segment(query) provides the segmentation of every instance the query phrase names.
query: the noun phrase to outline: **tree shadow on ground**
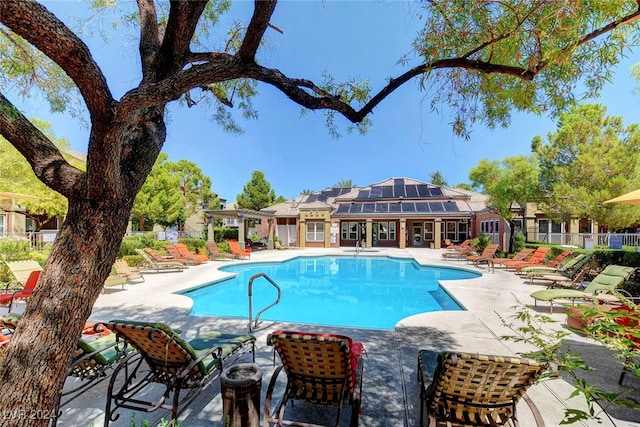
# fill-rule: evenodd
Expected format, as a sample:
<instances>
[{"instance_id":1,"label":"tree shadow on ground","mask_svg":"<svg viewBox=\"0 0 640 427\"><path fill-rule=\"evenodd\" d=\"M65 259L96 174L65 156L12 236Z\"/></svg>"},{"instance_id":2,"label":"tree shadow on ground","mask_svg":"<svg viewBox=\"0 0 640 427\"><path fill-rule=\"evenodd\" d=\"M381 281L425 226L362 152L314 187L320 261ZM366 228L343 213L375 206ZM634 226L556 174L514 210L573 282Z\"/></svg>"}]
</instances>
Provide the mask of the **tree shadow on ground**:
<instances>
[{"instance_id":1,"label":"tree shadow on ground","mask_svg":"<svg viewBox=\"0 0 640 427\"><path fill-rule=\"evenodd\" d=\"M640 402L640 378L630 373L626 374L622 385L617 384L622 368L622 361L615 356L613 352L600 344L570 340L564 340L563 351L570 349L572 353L580 355L587 366L594 367L594 371L577 370L576 375L590 386L611 393L624 393L622 398L633 398ZM640 421L640 409L635 409L613 405L606 406L604 401L601 405L608 414L616 419L635 422ZM561 376L568 382L573 384L573 379L565 372L561 372Z\"/></svg>"}]
</instances>

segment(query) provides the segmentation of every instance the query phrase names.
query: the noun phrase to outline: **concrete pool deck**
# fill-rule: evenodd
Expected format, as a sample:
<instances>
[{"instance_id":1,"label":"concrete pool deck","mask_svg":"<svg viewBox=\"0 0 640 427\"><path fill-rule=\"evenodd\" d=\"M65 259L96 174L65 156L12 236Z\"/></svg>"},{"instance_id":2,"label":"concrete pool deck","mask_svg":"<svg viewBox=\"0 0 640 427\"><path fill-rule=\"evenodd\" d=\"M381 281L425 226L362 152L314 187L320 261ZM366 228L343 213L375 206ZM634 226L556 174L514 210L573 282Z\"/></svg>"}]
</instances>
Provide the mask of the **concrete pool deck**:
<instances>
[{"instance_id":1,"label":"concrete pool deck","mask_svg":"<svg viewBox=\"0 0 640 427\"><path fill-rule=\"evenodd\" d=\"M363 393L363 413L360 418L360 426L418 426L418 386L416 378L416 361L419 348L436 352L447 350L512 355L527 350L522 344L501 340L500 336L514 334L503 325L501 318L508 319L514 315L513 306L519 303L532 306L531 292L545 286L528 284L513 273L497 269L493 272L467 265L464 261L442 260L442 250L392 248L366 252L361 256L385 256L412 257L422 265L446 265L467 268L485 273L480 278L443 282L444 287L468 310L418 314L402 320L393 331L336 328L265 322L252 332L256 337L256 363L262 368L262 405L268 382L274 369L272 348L266 345L266 335L277 329L287 329L341 333L363 342L367 350L364 368ZM329 255L355 256L353 250L343 249L298 249L253 252L250 261L214 261L191 267L180 273L145 274L146 282L128 285L126 290L109 290L97 300L91 318L100 322L118 318L164 322L183 331L186 338L209 329L223 330L230 333L248 333L248 319L199 318L188 316L191 299L172 293L226 277L228 273L219 271L217 267L234 262L279 261L298 256ZM533 386L528 393L543 414L547 426L558 426L564 415L564 409L569 407L586 409L580 398L567 399L574 388L562 379L552 379ZM58 426L102 426L108 381L104 381L64 407ZM196 399L181 416L184 426L221 426L222 402L217 381ZM636 423L609 419L604 415L601 422L575 423L586 426L640 426ZM522 402L518 410L521 427L533 426L530 411ZM136 414L136 421L147 419L152 423L167 415L166 411L162 413ZM561 309L549 316L558 322L545 327L563 329L564 315ZM130 414L122 410L122 416L110 426L130 426ZM572 334L571 340L587 348L595 344L580 335ZM617 363L611 367L611 382L617 382L620 367ZM542 304L536 310L548 314L548 307ZM348 425L348 409L343 416L343 425ZM638 379L628 374L629 381Z\"/></svg>"}]
</instances>

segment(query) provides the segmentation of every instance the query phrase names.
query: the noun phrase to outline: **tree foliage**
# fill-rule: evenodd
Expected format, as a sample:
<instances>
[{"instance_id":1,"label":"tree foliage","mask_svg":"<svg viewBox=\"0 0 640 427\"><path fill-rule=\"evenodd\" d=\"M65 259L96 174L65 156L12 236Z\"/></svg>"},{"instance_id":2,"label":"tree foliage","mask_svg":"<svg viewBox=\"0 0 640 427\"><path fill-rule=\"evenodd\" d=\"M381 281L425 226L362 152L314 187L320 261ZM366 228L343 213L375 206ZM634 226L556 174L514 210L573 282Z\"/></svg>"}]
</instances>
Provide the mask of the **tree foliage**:
<instances>
[{"instance_id":1,"label":"tree foliage","mask_svg":"<svg viewBox=\"0 0 640 427\"><path fill-rule=\"evenodd\" d=\"M257 211L277 203L285 202L284 196L276 197L275 190L272 189L270 183L267 181L263 172L257 170L252 173L250 181L243 187L243 192L237 195L236 204L239 209L245 209Z\"/></svg>"},{"instance_id":2,"label":"tree foliage","mask_svg":"<svg viewBox=\"0 0 640 427\"><path fill-rule=\"evenodd\" d=\"M487 202L496 213L511 224L511 229L514 230L513 221L515 216L522 215L526 203L539 198L539 171L536 157L520 155L507 157L499 161L490 161L486 159L481 160L476 167L472 168L469 175L473 188L480 190L489 196ZM511 233L510 252L513 247L514 233Z\"/></svg>"},{"instance_id":3,"label":"tree foliage","mask_svg":"<svg viewBox=\"0 0 640 427\"><path fill-rule=\"evenodd\" d=\"M209 177L204 175L200 168L195 164L189 161L183 160L176 162L169 161L169 156L165 153L160 153L154 166L137 196L132 211L132 215L142 230L148 229L156 223L165 226L180 226L189 217L198 211L199 207L204 204L215 203L216 198L211 189L211 181Z\"/></svg>"},{"instance_id":4,"label":"tree foliage","mask_svg":"<svg viewBox=\"0 0 640 427\"><path fill-rule=\"evenodd\" d=\"M351 179L342 179L338 181L334 186L338 188L351 188L356 186Z\"/></svg>"},{"instance_id":5,"label":"tree foliage","mask_svg":"<svg viewBox=\"0 0 640 427\"><path fill-rule=\"evenodd\" d=\"M435 171L429 174L430 180L431 183L437 186L442 187L448 187L448 183L443 174L438 170Z\"/></svg>"},{"instance_id":6,"label":"tree foliage","mask_svg":"<svg viewBox=\"0 0 640 427\"><path fill-rule=\"evenodd\" d=\"M454 131L466 136L469 124L479 122L492 126L508 124L512 109L537 113L559 111L575 98L572 91L581 80L588 93L595 92L608 80L611 69L630 46L637 44L639 8L636 1L551 2L547 0L475 1L432 1L419 4L419 16L425 24L412 49L417 56L402 58L401 66L412 67L385 82L374 94L367 80L351 78L339 83L328 72L319 83L262 64L258 54L277 4L275 0L256 1L248 24L220 29L220 15L228 11L229 1L182 1L92 2L100 8L111 8L108 17L127 18L128 29L134 29L138 49L131 62L139 65L139 74L129 79L133 86L115 94L87 42L69 28L69 16L58 17L37 1L1 0L0 5L0 134L26 158L38 179L68 199L68 211L34 293L0 363L1 406L8 414L23 408L43 413L54 407L82 327L113 265L137 194L150 173L167 137L166 108L174 101L213 106L215 118L234 131L234 116L257 117L251 103L258 82L271 86L308 111L322 110L326 113L331 132L337 114L358 127L376 107L398 88L416 77L436 108L443 103L452 107ZM18 98L42 93L55 111L85 112L89 129L86 171L69 162L48 136L39 130L14 103ZM45 425L49 420L3 420L0 424ZM96 19L87 24L91 30L110 28L109 23Z\"/></svg>"},{"instance_id":7,"label":"tree foliage","mask_svg":"<svg viewBox=\"0 0 640 427\"><path fill-rule=\"evenodd\" d=\"M57 216L65 217L67 209L67 199L57 192L48 187L37 178L27 160L4 138L0 136L0 191L4 191L31 195L37 198L21 199L18 203L26 210L25 215L33 220L36 225L35 231L39 231L44 223ZM51 131L51 124L46 122L34 119L34 124L50 138L69 162L80 168L84 168L84 161L76 157L71 153L68 141L56 138Z\"/></svg>"},{"instance_id":8,"label":"tree foliage","mask_svg":"<svg viewBox=\"0 0 640 427\"><path fill-rule=\"evenodd\" d=\"M507 157L499 161L491 161L483 158L477 166L471 169L469 176L474 189L481 191L489 196L487 203L504 219L510 220L521 211L526 203L539 197L539 172L537 159L533 156L520 155Z\"/></svg>"},{"instance_id":9,"label":"tree foliage","mask_svg":"<svg viewBox=\"0 0 640 427\"><path fill-rule=\"evenodd\" d=\"M620 205L602 205L604 201L640 187L640 176L638 166L640 159L640 130L636 124L624 126L622 118L606 116L606 108L598 104L587 104L575 107L560 116L557 131L549 134L545 143L540 136L535 138L532 145L540 160L541 175L541 186L545 191L541 207L549 217L564 221L574 217L592 219L611 228L622 228L638 224L640 220L640 213L636 207Z\"/></svg>"}]
</instances>

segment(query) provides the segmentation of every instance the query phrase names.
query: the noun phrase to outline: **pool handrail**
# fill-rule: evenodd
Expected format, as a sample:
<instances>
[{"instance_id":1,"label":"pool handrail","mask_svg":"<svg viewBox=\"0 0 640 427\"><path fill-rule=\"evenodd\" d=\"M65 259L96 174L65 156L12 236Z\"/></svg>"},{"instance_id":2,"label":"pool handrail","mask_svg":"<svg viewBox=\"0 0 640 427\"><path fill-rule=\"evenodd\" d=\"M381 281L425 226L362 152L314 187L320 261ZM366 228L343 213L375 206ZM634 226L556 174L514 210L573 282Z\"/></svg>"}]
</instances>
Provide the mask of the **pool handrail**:
<instances>
[{"instance_id":1,"label":"pool handrail","mask_svg":"<svg viewBox=\"0 0 640 427\"><path fill-rule=\"evenodd\" d=\"M252 324L253 320L252 315L252 297L253 293L252 289L254 280L260 277L263 277L277 289L278 295L276 301L259 311L256 315L255 321L253 327L257 327L259 323L259 318L262 313L276 305L280 302L281 296L281 288L265 273L261 272L253 275L249 280L248 285L248 295L249 317L249 331L252 331Z\"/></svg>"}]
</instances>

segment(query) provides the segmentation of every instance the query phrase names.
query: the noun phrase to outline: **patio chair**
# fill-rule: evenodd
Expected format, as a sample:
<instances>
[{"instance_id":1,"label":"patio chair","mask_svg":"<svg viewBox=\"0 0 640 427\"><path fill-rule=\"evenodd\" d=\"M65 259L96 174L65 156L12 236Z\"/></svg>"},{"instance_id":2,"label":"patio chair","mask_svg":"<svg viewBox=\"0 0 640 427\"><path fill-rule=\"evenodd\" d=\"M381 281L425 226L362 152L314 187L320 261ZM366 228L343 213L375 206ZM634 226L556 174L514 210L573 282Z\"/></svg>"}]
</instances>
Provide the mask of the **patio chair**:
<instances>
[{"instance_id":1,"label":"patio chair","mask_svg":"<svg viewBox=\"0 0 640 427\"><path fill-rule=\"evenodd\" d=\"M579 254L566 262L556 267L541 265L527 266L522 268L521 273L527 277L532 284L534 279L540 279L544 276L549 276L549 278L541 280L562 280L563 277L570 280L574 278L579 272L585 268L586 264L592 260L592 255L588 254Z\"/></svg>"},{"instance_id":2,"label":"patio chair","mask_svg":"<svg viewBox=\"0 0 640 427\"><path fill-rule=\"evenodd\" d=\"M526 259L533 254L534 250L533 248L524 248L516 253L513 257L509 258L508 257L498 258L494 258L492 261L494 267L497 265L502 265L506 262L513 261L521 261Z\"/></svg>"},{"instance_id":3,"label":"patio chair","mask_svg":"<svg viewBox=\"0 0 640 427\"><path fill-rule=\"evenodd\" d=\"M499 244L488 244L480 255L475 255L467 256L466 259L467 263L471 263L475 266L479 266L480 263L484 262L488 262L487 260L494 258L495 254L499 248Z\"/></svg>"},{"instance_id":4,"label":"patio chair","mask_svg":"<svg viewBox=\"0 0 640 427\"><path fill-rule=\"evenodd\" d=\"M15 281L8 283L5 289L6 292L10 289L20 289L24 287L32 271L42 271L43 269L37 261L33 260L22 260L18 261L3 261L15 278Z\"/></svg>"},{"instance_id":5,"label":"patio chair","mask_svg":"<svg viewBox=\"0 0 640 427\"><path fill-rule=\"evenodd\" d=\"M518 261L509 261L504 263L504 267L508 270L513 269L518 274L523 268L527 266L538 265L543 265L544 260L551 248L549 247L538 247L531 256L531 257L526 260Z\"/></svg>"},{"instance_id":6,"label":"patio chair","mask_svg":"<svg viewBox=\"0 0 640 427\"><path fill-rule=\"evenodd\" d=\"M553 313L553 304L556 299L566 299L573 303L577 300L593 301L607 303L616 303L621 300L615 294L615 288L624 282L633 272L636 268L616 265L609 265L590 282L584 290L574 289L551 289L539 290L529 294L534 300L534 306L537 306L538 301L550 302L550 313Z\"/></svg>"},{"instance_id":7,"label":"patio chair","mask_svg":"<svg viewBox=\"0 0 640 427\"><path fill-rule=\"evenodd\" d=\"M122 343L118 345L115 335L101 323L86 323L78 342L78 346L74 354L72 363L67 373L67 379L64 385L54 411L56 418L51 420L51 424L55 426L57 422L57 418L60 414L60 408L64 406L83 394L87 390L97 385L110 376L115 366L131 349ZM20 314L7 313L0 316L0 327L13 334L22 317Z\"/></svg>"},{"instance_id":8,"label":"patio chair","mask_svg":"<svg viewBox=\"0 0 640 427\"><path fill-rule=\"evenodd\" d=\"M338 335L283 331L277 331L267 336L267 345L273 345L282 363L274 372L267 389L264 411L264 426L267 427L273 423L280 425L316 426L315 425L285 419L285 410L288 402L299 401L315 405L337 407L336 427L340 425L343 405L351 405L350 426L358 426L361 404L363 361L361 356L364 349L361 343L355 342L349 337ZM283 398L275 411L271 413L271 404L278 375L284 369L287 378Z\"/></svg>"},{"instance_id":9,"label":"patio chair","mask_svg":"<svg viewBox=\"0 0 640 427\"><path fill-rule=\"evenodd\" d=\"M537 263L532 265L524 265L516 267L516 274L522 275L526 275L525 269L529 269L539 267L556 268L561 265L565 258L569 256L572 252L568 250L562 252L552 259L546 262L546 255L543 259L541 264Z\"/></svg>"},{"instance_id":10,"label":"patio chair","mask_svg":"<svg viewBox=\"0 0 640 427\"><path fill-rule=\"evenodd\" d=\"M172 260L176 260L182 262L184 262L189 265L198 265L202 263L199 257L194 255L190 253L186 254L181 253L176 247L176 246L172 244L168 244L164 246L164 247L171 257Z\"/></svg>"},{"instance_id":11,"label":"patio chair","mask_svg":"<svg viewBox=\"0 0 640 427\"><path fill-rule=\"evenodd\" d=\"M203 254L197 254L191 253L185 244L181 243L176 243L174 245L181 255L185 257L191 257L196 258L201 262L208 262L209 260L208 256Z\"/></svg>"},{"instance_id":12,"label":"patio chair","mask_svg":"<svg viewBox=\"0 0 640 427\"><path fill-rule=\"evenodd\" d=\"M246 249L244 250L241 249L237 240L228 240L229 247L232 252L232 254L241 259L246 259L250 258L251 252L251 251Z\"/></svg>"},{"instance_id":13,"label":"patio chair","mask_svg":"<svg viewBox=\"0 0 640 427\"><path fill-rule=\"evenodd\" d=\"M437 354L437 363L430 378L428 361L432 352L420 349L418 357L418 378L420 389L420 427L425 426L425 411L430 426L500 426L511 422L515 427L519 425L516 409L517 404L521 398L528 404L537 426L544 426L544 422L538 409L525 393L530 386L543 374L547 367L534 360L516 357L506 356L445 352Z\"/></svg>"},{"instance_id":14,"label":"patio chair","mask_svg":"<svg viewBox=\"0 0 640 427\"><path fill-rule=\"evenodd\" d=\"M156 273L165 272L170 272L183 271L186 267L185 263L178 261L164 258L154 250L150 248L145 248L144 250L140 249L136 249L136 252L141 256L143 260L139 267L146 271L155 271Z\"/></svg>"},{"instance_id":15,"label":"patio chair","mask_svg":"<svg viewBox=\"0 0 640 427\"><path fill-rule=\"evenodd\" d=\"M207 241L206 245L211 257L215 260L217 258L230 259L234 259L235 257L233 254L222 252L219 249L215 241Z\"/></svg>"},{"instance_id":16,"label":"patio chair","mask_svg":"<svg viewBox=\"0 0 640 427\"><path fill-rule=\"evenodd\" d=\"M42 271L40 270L30 271L30 273L23 289L12 292L8 292L0 294L0 306L8 306L8 312L11 312L12 306L19 300L26 300L31 297L39 279L40 275Z\"/></svg>"},{"instance_id":17,"label":"patio chair","mask_svg":"<svg viewBox=\"0 0 640 427\"><path fill-rule=\"evenodd\" d=\"M172 419L176 419L181 411L188 406L198 394L219 377L223 369L223 364L231 363L247 352L251 352L255 362L255 337L251 335L234 335L213 331L206 332L189 341L182 339L179 332L162 323L139 322L124 320L112 320L104 325L116 334L117 338L125 342L138 352L128 355L119 363L111 377L108 389L105 420L104 427L119 417L118 410L122 407L142 412L150 412L159 409L170 410Z\"/></svg>"},{"instance_id":18,"label":"patio chair","mask_svg":"<svg viewBox=\"0 0 640 427\"><path fill-rule=\"evenodd\" d=\"M127 283L131 283L144 282L145 279L141 272L136 268L129 266L126 260L123 259L115 260L114 267L117 275L126 279Z\"/></svg>"},{"instance_id":19,"label":"patio chair","mask_svg":"<svg viewBox=\"0 0 640 427\"><path fill-rule=\"evenodd\" d=\"M466 259L466 257L471 255L474 253L475 249L474 245L470 244L463 248L455 248L448 250L442 254L442 258L447 259L454 258L458 260Z\"/></svg>"},{"instance_id":20,"label":"patio chair","mask_svg":"<svg viewBox=\"0 0 640 427\"><path fill-rule=\"evenodd\" d=\"M451 244L451 242L449 239L445 239L445 240L444 244L446 249L463 249L470 245L473 239L469 239L465 240L459 244ZM447 243L447 240L449 240L449 243Z\"/></svg>"}]
</instances>

